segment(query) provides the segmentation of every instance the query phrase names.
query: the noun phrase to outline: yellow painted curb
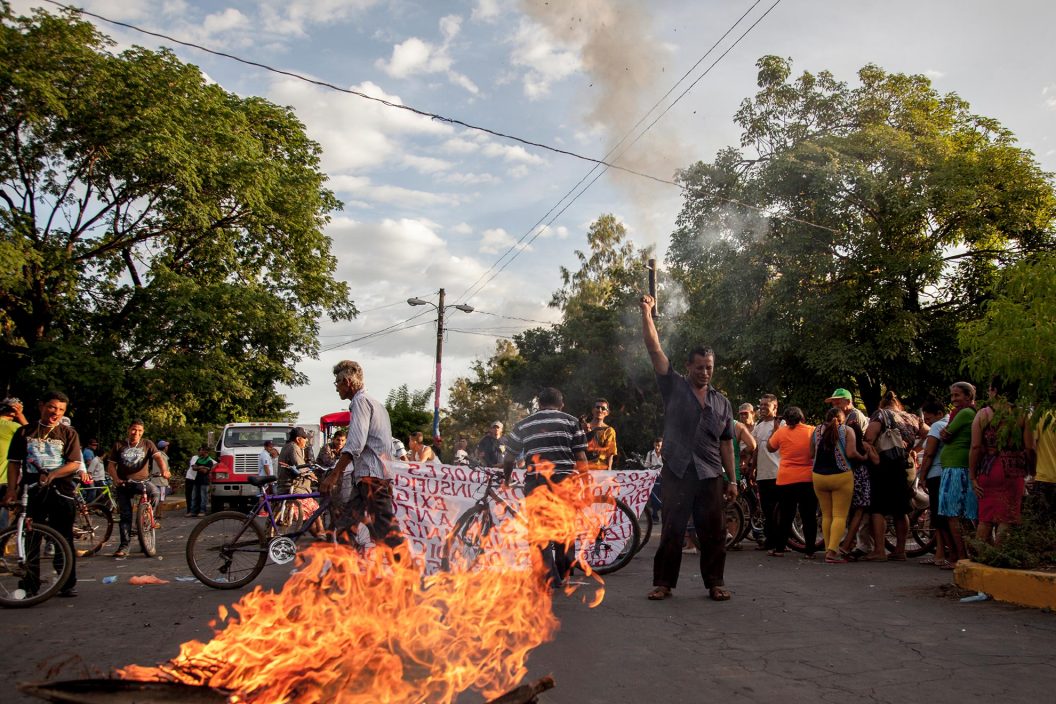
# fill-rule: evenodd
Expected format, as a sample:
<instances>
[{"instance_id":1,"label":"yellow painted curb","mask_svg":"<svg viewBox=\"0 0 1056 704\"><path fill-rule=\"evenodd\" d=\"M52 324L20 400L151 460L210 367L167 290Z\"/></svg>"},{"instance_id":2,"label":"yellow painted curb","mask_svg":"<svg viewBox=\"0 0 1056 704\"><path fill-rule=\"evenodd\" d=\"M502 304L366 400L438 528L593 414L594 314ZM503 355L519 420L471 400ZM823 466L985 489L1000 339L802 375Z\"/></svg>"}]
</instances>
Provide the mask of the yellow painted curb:
<instances>
[{"instance_id":1,"label":"yellow painted curb","mask_svg":"<svg viewBox=\"0 0 1056 704\"><path fill-rule=\"evenodd\" d=\"M998 568L983 565L966 560L962 560L957 563L954 575L954 582L961 588L984 592L996 600L1029 607L1056 609L1056 573Z\"/></svg>"}]
</instances>

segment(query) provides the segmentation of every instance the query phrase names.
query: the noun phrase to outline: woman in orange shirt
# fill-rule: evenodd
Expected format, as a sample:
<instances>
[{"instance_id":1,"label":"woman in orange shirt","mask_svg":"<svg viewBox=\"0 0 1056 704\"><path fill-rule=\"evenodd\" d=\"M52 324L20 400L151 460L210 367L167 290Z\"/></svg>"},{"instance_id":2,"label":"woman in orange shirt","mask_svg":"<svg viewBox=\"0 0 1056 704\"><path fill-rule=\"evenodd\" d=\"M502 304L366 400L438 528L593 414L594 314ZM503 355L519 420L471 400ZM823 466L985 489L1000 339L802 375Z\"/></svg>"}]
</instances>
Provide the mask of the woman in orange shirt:
<instances>
[{"instance_id":1,"label":"woman in orange shirt","mask_svg":"<svg viewBox=\"0 0 1056 704\"><path fill-rule=\"evenodd\" d=\"M811 447L813 427L805 423L805 416L799 407L791 406L784 411L783 419L786 424L775 428L767 443L769 452L780 452L780 457L776 483L778 495L778 517L774 548L767 553L773 557L783 556L792 527L797 508L803 518L803 528L806 547L805 559L813 559L817 536L817 525L816 516L818 504L813 485Z\"/></svg>"}]
</instances>

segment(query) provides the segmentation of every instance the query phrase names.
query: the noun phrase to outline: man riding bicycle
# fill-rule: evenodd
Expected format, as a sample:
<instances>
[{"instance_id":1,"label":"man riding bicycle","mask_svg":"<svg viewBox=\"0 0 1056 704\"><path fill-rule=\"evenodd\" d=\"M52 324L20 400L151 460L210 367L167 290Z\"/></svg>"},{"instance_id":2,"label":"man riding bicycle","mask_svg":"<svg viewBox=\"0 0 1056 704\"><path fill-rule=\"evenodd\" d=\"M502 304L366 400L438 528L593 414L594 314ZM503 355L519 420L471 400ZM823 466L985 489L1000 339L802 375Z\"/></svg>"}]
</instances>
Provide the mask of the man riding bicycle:
<instances>
[{"instance_id":1,"label":"man riding bicycle","mask_svg":"<svg viewBox=\"0 0 1056 704\"><path fill-rule=\"evenodd\" d=\"M157 512L159 494L156 486L149 481L149 471L153 460L158 456L163 477L168 479L170 475L169 467L152 441L144 438L144 423L140 420L133 420L129 426L126 439L116 442L110 453L107 469L114 485L120 512L119 530L120 534L120 546L114 554L115 559L127 557L131 539L131 531L133 516L133 500L145 492Z\"/></svg>"}]
</instances>

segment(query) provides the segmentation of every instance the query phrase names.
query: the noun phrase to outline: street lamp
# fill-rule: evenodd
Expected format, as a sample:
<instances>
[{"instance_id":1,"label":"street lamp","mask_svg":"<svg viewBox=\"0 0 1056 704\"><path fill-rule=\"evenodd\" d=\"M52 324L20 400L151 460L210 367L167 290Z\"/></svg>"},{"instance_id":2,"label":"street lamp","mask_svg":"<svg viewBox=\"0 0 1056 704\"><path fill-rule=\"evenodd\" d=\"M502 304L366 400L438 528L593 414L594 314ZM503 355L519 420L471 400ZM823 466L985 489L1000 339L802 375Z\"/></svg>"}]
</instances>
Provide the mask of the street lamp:
<instances>
[{"instance_id":1,"label":"street lamp","mask_svg":"<svg viewBox=\"0 0 1056 704\"><path fill-rule=\"evenodd\" d=\"M465 313L470 313L474 311L473 307L467 304L445 306L445 291L442 287L439 291L439 305L416 297L407 299L407 303L412 306L430 305L437 309L437 323L436 352L435 356L436 365L434 401L433 434L434 443L440 443L440 432L439 427L442 357L444 311L448 308L454 308Z\"/></svg>"}]
</instances>

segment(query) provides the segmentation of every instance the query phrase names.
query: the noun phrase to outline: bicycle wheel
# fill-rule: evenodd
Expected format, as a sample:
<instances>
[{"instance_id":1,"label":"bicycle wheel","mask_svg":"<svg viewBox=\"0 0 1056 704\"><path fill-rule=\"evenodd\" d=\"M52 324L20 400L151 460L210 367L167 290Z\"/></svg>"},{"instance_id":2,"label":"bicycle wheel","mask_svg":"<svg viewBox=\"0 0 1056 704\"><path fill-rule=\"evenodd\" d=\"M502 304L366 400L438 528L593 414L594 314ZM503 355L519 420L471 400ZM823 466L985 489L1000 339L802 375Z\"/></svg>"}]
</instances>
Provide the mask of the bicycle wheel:
<instances>
[{"instance_id":1,"label":"bicycle wheel","mask_svg":"<svg viewBox=\"0 0 1056 704\"><path fill-rule=\"evenodd\" d=\"M149 557L154 557L156 554L156 539L153 510L149 501L141 502L136 505L135 521L137 536L140 545L144 554Z\"/></svg>"},{"instance_id":2,"label":"bicycle wheel","mask_svg":"<svg viewBox=\"0 0 1056 704\"><path fill-rule=\"evenodd\" d=\"M45 601L58 592L67 579L73 567L74 556L71 548L64 538L54 529L40 523L24 529L22 536L24 560L19 558L19 539L17 525L0 532L0 606L11 608L29 607Z\"/></svg>"},{"instance_id":3,"label":"bicycle wheel","mask_svg":"<svg viewBox=\"0 0 1056 704\"><path fill-rule=\"evenodd\" d=\"M112 514L99 505L89 505L78 510L73 527L74 547L77 557L85 557L97 554L108 541L112 534L114 523Z\"/></svg>"},{"instance_id":4,"label":"bicycle wheel","mask_svg":"<svg viewBox=\"0 0 1056 704\"><path fill-rule=\"evenodd\" d=\"M601 515L604 521L603 526L598 534L581 542L578 558L586 561L597 574L610 574L626 566L640 548L640 530L637 519L628 505L621 500L604 497L596 497L590 510Z\"/></svg>"},{"instance_id":5,"label":"bicycle wheel","mask_svg":"<svg viewBox=\"0 0 1056 704\"><path fill-rule=\"evenodd\" d=\"M795 551L803 553L807 553L805 543L802 519L797 509L797 513L793 521L792 529L787 544L789 548ZM814 548L811 552L816 552L824 548L824 536L821 526L822 516L819 508L815 519L818 526L816 535L817 537Z\"/></svg>"},{"instance_id":6,"label":"bicycle wheel","mask_svg":"<svg viewBox=\"0 0 1056 704\"><path fill-rule=\"evenodd\" d=\"M487 540L493 526L490 512L482 506L476 506L461 515L445 541L442 558L441 566L444 571L468 571L472 569L485 549Z\"/></svg>"},{"instance_id":7,"label":"bicycle wheel","mask_svg":"<svg viewBox=\"0 0 1056 704\"><path fill-rule=\"evenodd\" d=\"M726 538L726 548L728 549L740 542L746 530L746 524L745 515L743 509L738 501L730 501L726 503L724 511L725 516Z\"/></svg>"},{"instance_id":8,"label":"bicycle wheel","mask_svg":"<svg viewBox=\"0 0 1056 704\"><path fill-rule=\"evenodd\" d=\"M651 537L654 523L650 508L647 504L643 509L642 515L638 519L640 535L641 537L638 548L638 553L642 550Z\"/></svg>"},{"instance_id":9,"label":"bicycle wheel","mask_svg":"<svg viewBox=\"0 0 1056 704\"><path fill-rule=\"evenodd\" d=\"M919 557L934 551L936 547L934 531L930 523L930 510L926 508L913 511L909 517L909 531L907 535L905 550L907 557ZM887 530L885 534L885 547L890 552L894 552L897 545L897 536L893 521L888 517L887 522Z\"/></svg>"},{"instance_id":10,"label":"bicycle wheel","mask_svg":"<svg viewBox=\"0 0 1056 704\"><path fill-rule=\"evenodd\" d=\"M198 523L189 535L186 547L186 560L191 571L203 584L218 589L230 589L242 587L255 579L266 565L268 541L261 526L256 521L237 511L223 511L209 516Z\"/></svg>"}]
</instances>

